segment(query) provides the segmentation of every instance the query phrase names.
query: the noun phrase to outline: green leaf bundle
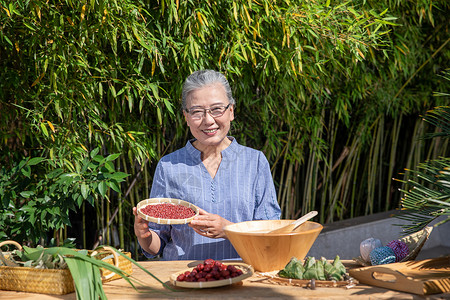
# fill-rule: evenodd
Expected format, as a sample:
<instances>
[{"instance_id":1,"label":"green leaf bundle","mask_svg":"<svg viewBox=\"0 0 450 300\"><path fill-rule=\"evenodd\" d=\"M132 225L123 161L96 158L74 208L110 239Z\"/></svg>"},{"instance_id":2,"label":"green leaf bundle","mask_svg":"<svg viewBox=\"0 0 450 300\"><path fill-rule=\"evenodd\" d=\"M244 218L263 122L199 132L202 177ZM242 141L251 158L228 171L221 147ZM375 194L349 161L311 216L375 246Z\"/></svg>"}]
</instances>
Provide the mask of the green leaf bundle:
<instances>
[{"instance_id":1,"label":"green leaf bundle","mask_svg":"<svg viewBox=\"0 0 450 300\"><path fill-rule=\"evenodd\" d=\"M287 278L302 279L303 279L304 268L303 265L302 261L297 259L296 257L292 257L288 264L286 265L284 269L280 270L279 275L279 276Z\"/></svg>"},{"instance_id":2,"label":"green leaf bundle","mask_svg":"<svg viewBox=\"0 0 450 300\"><path fill-rule=\"evenodd\" d=\"M331 264L327 259L323 257L319 260L317 260L313 257L307 257L304 262L293 257L285 267L277 273L280 277L296 279L300 279L309 280L313 279L318 280L334 280L339 281L343 280L346 270L339 257L340 256L336 256Z\"/></svg>"}]
</instances>

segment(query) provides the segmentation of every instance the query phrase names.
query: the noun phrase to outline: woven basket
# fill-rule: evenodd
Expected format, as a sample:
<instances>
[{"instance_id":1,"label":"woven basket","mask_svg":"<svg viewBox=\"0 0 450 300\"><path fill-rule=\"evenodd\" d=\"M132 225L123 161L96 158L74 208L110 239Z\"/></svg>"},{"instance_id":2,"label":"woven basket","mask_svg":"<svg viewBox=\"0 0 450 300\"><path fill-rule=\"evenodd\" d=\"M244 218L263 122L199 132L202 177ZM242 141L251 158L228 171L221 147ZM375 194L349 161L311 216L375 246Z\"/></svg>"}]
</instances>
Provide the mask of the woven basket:
<instances>
[{"instance_id":1,"label":"woven basket","mask_svg":"<svg viewBox=\"0 0 450 300\"><path fill-rule=\"evenodd\" d=\"M433 228L433 227L429 226L421 230L412 234L399 239L399 241L403 242L408 246L409 250L409 254L400 261L401 262L410 261L415 259L421 250L428 238ZM371 263L363 260L361 256L354 258L353 260L363 266L371 266Z\"/></svg>"},{"instance_id":2,"label":"woven basket","mask_svg":"<svg viewBox=\"0 0 450 300\"><path fill-rule=\"evenodd\" d=\"M69 270L67 269L40 269L25 267L0 266L0 290L6 290L26 292L63 295L74 292L74 288L73 279ZM0 243L0 247L9 244L16 246L20 250L22 249L21 245L13 241L5 241ZM0 255L3 255L0 250Z\"/></svg>"},{"instance_id":3,"label":"woven basket","mask_svg":"<svg viewBox=\"0 0 450 300\"><path fill-rule=\"evenodd\" d=\"M404 237L400 239L399 240L407 244L409 249L409 254L404 258L399 262L401 262L410 261L415 259L424 245L432 231L433 227L429 226L422 230L412 234Z\"/></svg>"},{"instance_id":4,"label":"woven basket","mask_svg":"<svg viewBox=\"0 0 450 300\"><path fill-rule=\"evenodd\" d=\"M111 248L107 246L100 248L105 251L100 251L100 249L93 251L89 251L89 254L105 262L116 266L129 275L133 274L132 273L132 263L121 255L117 255L115 251ZM113 280L123 278L117 274L106 269L103 268L101 269L102 279L103 282L108 282ZM131 252L124 252L122 253L131 258Z\"/></svg>"},{"instance_id":5,"label":"woven basket","mask_svg":"<svg viewBox=\"0 0 450 300\"><path fill-rule=\"evenodd\" d=\"M24 267L10 267L0 266L0 289L5 290L26 292L63 295L74 292L74 286L72 277L68 269L40 269Z\"/></svg>"},{"instance_id":6,"label":"woven basket","mask_svg":"<svg viewBox=\"0 0 450 300\"><path fill-rule=\"evenodd\" d=\"M73 280L69 269L41 269L18 266L0 266L0 290L6 290L37 293L64 295L75 291ZM104 247L95 251L88 251L89 255L120 268L129 275L132 273L132 266L131 262L117 253L109 247ZM102 281L107 282L121 278L121 276L103 268L100 269L102 276ZM8 244L12 244L20 250L23 248L19 244L13 241L0 242L0 247ZM123 253L131 258L131 253L125 252Z\"/></svg>"}]
</instances>

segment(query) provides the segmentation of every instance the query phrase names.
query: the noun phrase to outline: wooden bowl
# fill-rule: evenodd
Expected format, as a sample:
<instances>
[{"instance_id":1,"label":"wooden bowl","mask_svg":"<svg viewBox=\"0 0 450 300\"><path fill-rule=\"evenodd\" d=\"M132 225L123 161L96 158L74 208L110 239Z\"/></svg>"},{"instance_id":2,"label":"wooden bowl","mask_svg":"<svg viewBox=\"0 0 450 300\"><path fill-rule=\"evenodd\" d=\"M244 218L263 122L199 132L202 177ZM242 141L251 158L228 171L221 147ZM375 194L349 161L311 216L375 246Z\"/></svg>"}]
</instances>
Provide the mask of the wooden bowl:
<instances>
[{"instance_id":1,"label":"wooden bowl","mask_svg":"<svg viewBox=\"0 0 450 300\"><path fill-rule=\"evenodd\" d=\"M227 226L223 229L233 246L245 263L252 265L256 271L265 272L283 269L293 256L299 259L304 259L319 234L324 227L320 224L315 222L307 221L295 231L290 233L272 234L266 232L289 224L295 220L257 220L237 223Z\"/></svg>"},{"instance_id":2,"label":"wooden bowl","mask_svg":"<svg viewBox=\"0 0 450 300\"><path fill-rule=\"evenodd\" d=\"M172 198L151 198L140 201L137 205L137 212L140 217L150 222L161 224L188 224L193 218L199 214L199 208L193 204L189 202L178 199ZM195 215L189 218L181 219L167 219L151 217L145 214L140 211L148 205L163 204L161 203L166 203L188 207L192 209L195 213Z\"/></svg>"}]
</instances>

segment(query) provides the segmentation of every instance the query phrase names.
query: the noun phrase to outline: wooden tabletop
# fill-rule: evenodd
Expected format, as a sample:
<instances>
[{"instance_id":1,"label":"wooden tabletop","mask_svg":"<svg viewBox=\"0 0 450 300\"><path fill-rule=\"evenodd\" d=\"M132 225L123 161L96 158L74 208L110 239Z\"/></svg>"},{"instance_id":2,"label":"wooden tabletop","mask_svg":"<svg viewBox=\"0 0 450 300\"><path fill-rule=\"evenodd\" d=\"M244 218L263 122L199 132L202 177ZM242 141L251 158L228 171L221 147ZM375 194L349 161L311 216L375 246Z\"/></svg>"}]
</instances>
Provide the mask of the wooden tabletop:
<instances>
[{"instance_id":1,"label":"wooden tabletop","mask_svg":"<svg viewBox=\"0 0 450 300\"><path fill-rule=\"evenodd\" d=\"M213 298L240 299L244 297L272 299L294 299L298 298L307 299L311 298L356 299L421 299L425 298L417 295L376 287L359 284L351 288L341 287L318 287L314 290L297 286L281 285L270 283L265 283L258 281L259 277L255 274L238 284L228 286L204 289L189 289L172 287L178 291L171 291L164 287L156 280L137 267L133 265L133 277L141 281L144 286L138 286L138 291L134 290L124 279L115 280L104 284L104 289L108 299L173 299L209 299ZM199 261L144 261L139 263L162 281L171 286L169 279L171 274L196 266ZM34 299L38 300L63 299L76 299L75 293L64 295L51 295L27 293L10 291L0 291L0 299L4 300L11 299ZM444 294L430 295L425 299L450 299L450 292ZM351 261L344 261L345 266L351 266Z\"/></svg>"}]
</instances>

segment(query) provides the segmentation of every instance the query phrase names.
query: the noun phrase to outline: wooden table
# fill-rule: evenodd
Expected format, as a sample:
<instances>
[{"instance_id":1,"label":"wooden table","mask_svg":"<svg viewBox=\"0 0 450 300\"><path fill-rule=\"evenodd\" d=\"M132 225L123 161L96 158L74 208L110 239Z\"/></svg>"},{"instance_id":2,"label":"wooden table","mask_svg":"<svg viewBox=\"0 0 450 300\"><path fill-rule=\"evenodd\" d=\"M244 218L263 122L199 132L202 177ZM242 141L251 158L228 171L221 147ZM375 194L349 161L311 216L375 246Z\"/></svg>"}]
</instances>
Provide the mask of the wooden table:
<instances>
[{"instance_id":1,"label":"wooden table","mask_svg":"<svg viewBox=\"0 0 450 300\"><path fill-rule=\"evenodd\" d=\"M298 298L307 299L313 298L332 299L428 299L450 299L450 293L431 295L424 297L412 294L359 284L349 289L342 287L319 287L314 290L296 286L289 286L258 282L256 274L246 279L242 283L229 286L205 289L192 289L174 288L180 291L173 292L163 287L160 283L140 269L133 265L133 276L144 283L144 287L140 286L136 292L124 279L115 280L104 284L104 289L108 299L118 299L122 300L135 299L210 299L214 298L233 299L250 298L257 299L261 298L270 299L294 299ZM170 285L169 279L171 274L195 266L199 261L145 261L139 263L145 268L164 282ZM39 300L62 299L76 299L75 293L64 295L51 295L27 293L8 291L0 291L0 300L15 299L35 299ZM343 261L346 266L352 266L352 261Z\"/></svg>"}]
</instances>

